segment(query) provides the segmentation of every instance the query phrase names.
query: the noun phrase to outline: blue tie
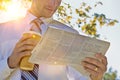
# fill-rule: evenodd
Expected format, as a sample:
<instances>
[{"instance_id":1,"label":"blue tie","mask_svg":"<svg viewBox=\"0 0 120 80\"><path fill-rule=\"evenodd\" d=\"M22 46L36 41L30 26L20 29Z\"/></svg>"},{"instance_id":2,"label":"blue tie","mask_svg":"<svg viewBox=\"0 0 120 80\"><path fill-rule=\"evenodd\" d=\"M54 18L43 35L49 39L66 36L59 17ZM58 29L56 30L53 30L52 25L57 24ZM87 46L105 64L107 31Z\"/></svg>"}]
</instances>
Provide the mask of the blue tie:
<instances>
[{"instance_id":1,"label":"blue tie","mask_svg":"<svg viewBox=\"0 0 120 80\"><path fill-rule=\"evenodd\" d=\"M21 80L38 80L38 65L36 64L35 63L33 71L29 71L21 70Z\"/></svg>"},{"instance_id":2,"label":"blue tie","mask_svg":"<svg viewBox=\"0 0 120 80\"><path fill-rule=\"evenodd\" d=\"M38 80L38 69L39 65L35 64L34 67L33 71L29 71L21 70L21 80ZM30 23L32 24L34 25L32 25L30 30L33 31L40 33L42 32L40 28L40 25L44 23L38 18L36 19L35 19Z\"/></svg>"}]
</instances>

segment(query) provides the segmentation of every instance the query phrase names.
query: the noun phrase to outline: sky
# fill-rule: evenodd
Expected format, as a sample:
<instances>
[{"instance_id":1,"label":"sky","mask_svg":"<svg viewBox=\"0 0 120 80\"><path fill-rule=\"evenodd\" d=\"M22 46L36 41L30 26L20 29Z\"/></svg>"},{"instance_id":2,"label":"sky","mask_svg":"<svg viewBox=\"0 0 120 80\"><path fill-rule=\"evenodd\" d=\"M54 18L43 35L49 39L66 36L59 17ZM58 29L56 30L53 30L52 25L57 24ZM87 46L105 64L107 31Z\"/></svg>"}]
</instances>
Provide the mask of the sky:
<instances>
[{"instance_id":1,"label":"sky","mask_svg":"<svg viewBox=\"0 0 120 80\"><path fill-rule=\"evenodd\" d=\"M120 62L119 64L120 58L120 35L119 37L120 33L120 23L118 23L119 24L117 24L113 27L106 27L106 26L102 28L101 27L98 31L101 35L101 39L104 38L102 39L107 38L105 39L111 43L109 44L111 44L109 49L106 54L108 61L108 68L112 67L113 69L118 71L118 76L120 76ZM120 7L119 2L120 4L120 0L100 0L99 1L101 1L103 2L103 6L99 6L95 9L92 11L99 13L104 13L109 18L117 19L120 22L120 9L119 9ZM16 14L18 14L22 15L20 14L24 15L25 12L20 13L18 9L18 12L16 9L16 13L14 12L15 13L11 13L14 11L12 11L8 13L6 13L0 14L0 21L1 23L14 18L17 18L13 16ZM68 2L69 3L76 8L80 5L81 2L85 2L90 4L91 5L95 3L96 1L97 3L98 0L63 0L64 2ZM15 10L14 8L15 8L20 5L13 5L15 6L10 7Z\"/></svg>"},{"instance_id":2,"label":"sky","mask_svg":"<svg viewBox=\"0 0 120 80\"><path fill-rule=\"evenodd\" d=\"M101 38L106 38L108 42L109 40L110 44L110 47L106 54L108 61L108 68L112 67L113 69L118 71L118 76L120 76L120 62L119 64L120 58L120 50L119 52L120 48L120 23L118 23L114 26L112 27L106 27L106 26L102 28L101 28L97 31L101 34ZM99 6L95 9L93 10L98 13L103 13L109 18L116 19L120 22L120 8L119 10L120 6L120 0L100 0L99 1L101 1L103 2L103 6ZM64 2L68 2L69 3L73 6L76 7L80 5L80 2L85 2L91 5L95 3L96 1L97 3L98 0L63 0Z\"/></svg>"}]
</instances>

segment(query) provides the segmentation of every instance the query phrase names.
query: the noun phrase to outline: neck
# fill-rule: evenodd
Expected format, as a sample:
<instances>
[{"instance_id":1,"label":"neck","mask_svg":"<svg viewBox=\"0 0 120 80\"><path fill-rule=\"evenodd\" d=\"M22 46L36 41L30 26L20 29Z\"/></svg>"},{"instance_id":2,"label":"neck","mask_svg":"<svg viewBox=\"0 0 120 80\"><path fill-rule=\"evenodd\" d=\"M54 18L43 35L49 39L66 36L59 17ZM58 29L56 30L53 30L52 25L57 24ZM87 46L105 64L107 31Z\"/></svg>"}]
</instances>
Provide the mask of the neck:
<instances>
[{"instance_id":1,"label":"neck","mask_svg":"<svg viewBox=\"0 0 120 80\"><path fill-rule=\"evenodd\" d=\"M42 17L40 16L36 13L35 12L33 9L28 10L29 12L38 18Z\"/></svg>"},{"instance_id":2,"label":"neck","mask_svg":"<svg viewBox=\"0 0 120 80\"><path fill-rule=\"evenodd\" d=\"M36 9L36 5L34 5L34 2L31 6L31 7L28 11L32 14L38 18L42 17L38 11Z\"/></svg>"}]
</instances>

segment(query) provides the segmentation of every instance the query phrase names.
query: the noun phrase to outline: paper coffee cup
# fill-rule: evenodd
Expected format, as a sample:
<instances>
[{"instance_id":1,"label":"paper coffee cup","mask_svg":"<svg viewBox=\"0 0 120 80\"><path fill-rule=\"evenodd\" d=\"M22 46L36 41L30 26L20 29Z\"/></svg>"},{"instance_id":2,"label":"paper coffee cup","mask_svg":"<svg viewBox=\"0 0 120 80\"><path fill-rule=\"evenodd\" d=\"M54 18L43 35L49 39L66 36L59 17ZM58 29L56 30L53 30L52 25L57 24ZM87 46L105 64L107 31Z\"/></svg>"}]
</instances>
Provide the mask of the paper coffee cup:
<instances>
[{"instance_id":1,"label":"paper coffee cup","mask_svg":"<svg viewBox=\"0 0 120 80\"><path fill-rule=\"evenodd\" d=\"M29 62L29 59L31 55L27 56L26 56L21 59L20 65L20 69L25 70L29 70L29 71L33 70L34 66L34 64ZM33 31L28 31L30 32L26 32L22 35L25 36L32 35L31 39L33 39L37 41L38 43L40 41L41 37L42 36L38 33Z\"/></svg>"}]
</instances>

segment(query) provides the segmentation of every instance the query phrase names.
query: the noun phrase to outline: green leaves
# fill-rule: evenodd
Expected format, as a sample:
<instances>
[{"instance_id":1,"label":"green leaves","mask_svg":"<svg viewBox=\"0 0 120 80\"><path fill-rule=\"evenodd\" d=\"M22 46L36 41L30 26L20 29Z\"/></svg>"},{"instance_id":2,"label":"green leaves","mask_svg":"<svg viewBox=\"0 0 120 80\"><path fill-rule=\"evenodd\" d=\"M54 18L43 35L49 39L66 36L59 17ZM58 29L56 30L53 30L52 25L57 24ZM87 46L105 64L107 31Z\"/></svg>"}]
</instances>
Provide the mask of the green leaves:
<instances>
[{"instance_id":1,"label":"green leaves","mask_svg":"<svg viewBox=\"0 0 120 80\"><path fill-rule=\"evenodd\" d=\"M82 29L82 31L89 35L95 35L96 33L96 24L85 24L81 27Z\"/></svg>"},{"instance_id":2,"label":"green leaves","mask_svg":"<svg viewBox=\"0 0 120 80\"><path fill-rule=\"evenodd\" d=\"M103 4L103 3L99 1L100 2L96 2L93 6L91 6L88 4L84 2L80 3L79 7L77 8L75 8L69 4L64 2L62 2L62 4L58 9L56 13L56 17L58 21L59 19L59 21L68 25L72 27L77 27L86 34L94 37L99 37L98 28L98 26L102 27L107 26L114 26L117 22L118 24L118 21L114 19L111 19L107 18L105 14L93 13L92 10L93 9L97 7L98 5L102 6ZM5 11L7 7L6 6L13 0L0 0L0 10ZM33 0L23 0L20 2L24 5L23 6L27 7L25 6L29 7L27 6L31 4L26 4L28 3L32 1Z\"/></svg>"},{"instance_id":3,"label":"green leaves","mask_svg":"<svg viewBox=\"0 0 120 80\"><path fill-rule=\"evenodd\" d=\"M101 27L106 25L107 26L114 26L117 22L118 24L118 21L114 19L112 19L106 18L106 15L105 14L101 14L95 13L94 15L94 19L96 19L99 23L99 24Z\"/></svg>"},{"instance_id":4,"label":"green leaves","mask_svg":"<svg viewBox=\"0 0 120 80\"><path fill-rule=\"evenodd\" d=\"M107 18L105 14L93 13L90 11L95 8L99 5L103 5L103 3L99 1L100 2L95 3L95 5L93 7L88 4L84 2L82 2L78 8L74 8L73 6L70 6L70 4L64 3L60 7L57 12L57 13L59 16L57 18L58 20L66 24L67 24L72 27L77 27L82 30L85 34L95 37L99 37L100 35L98 32L98 26L102 27L107 26L114 26L117 22L118 24L118 21L114 19L111 19Z\"/></svg>"},{"instance_id":5,"label":"green leaves","mask_svg":"<svg viewBox=\"0 0 120 80\"><path fill-rule=\"evenodd\" d=\"M103 80L120 80L118 79L117 78L117 71L113 71L113 69L111 67L108 72L105 73Z\"/></svg>"},{"instance_id":6,"label":"green leaves","mask_svg":"<svg viewBox=\"0 0 120 80\"><path fill-rule=\"evenodd\" d=\"M76 9L76 14L77 14L81 17L89 17L86 13L86 12L82 10Z\"/></svg>"},{"instance_id":7,"label":"green leaves","mask_svg":"<svg viewBox=\"0 0 120 80\"><path fill-rule=\"evenodd\" d=\"M103 3L99 1L100 2L98 2L93 6L96 7L99 5L103 5Z\"/></svg>"},{"instance_id":8,"label":"green leaves","mask_svg":"<svg viewBox=\"0 0 120 80\"><path fill-rule=\"evenodd\" d=\"M85 11L90 12L91 9L93 9L89 6L88 5L85 9Z\"/></svg>"}]
</instances>

